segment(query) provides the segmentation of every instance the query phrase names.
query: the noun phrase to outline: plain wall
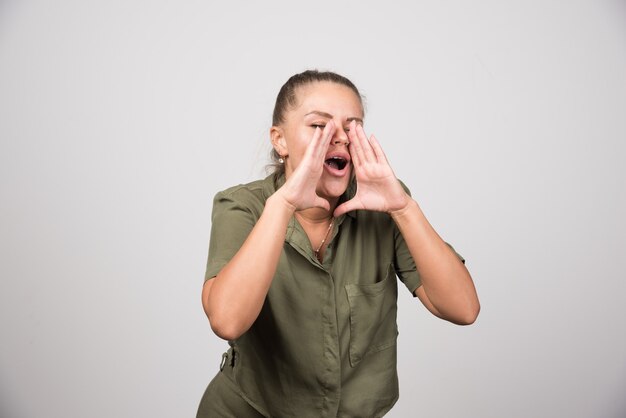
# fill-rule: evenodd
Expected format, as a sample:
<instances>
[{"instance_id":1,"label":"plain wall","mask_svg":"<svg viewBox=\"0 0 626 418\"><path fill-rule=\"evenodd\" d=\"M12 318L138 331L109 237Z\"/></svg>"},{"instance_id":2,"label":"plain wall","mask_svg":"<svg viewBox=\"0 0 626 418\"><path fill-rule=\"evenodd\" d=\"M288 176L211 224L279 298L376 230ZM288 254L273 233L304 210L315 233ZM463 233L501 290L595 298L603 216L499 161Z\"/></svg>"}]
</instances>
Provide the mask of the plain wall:
<instances>
[{"instance_id":1,"label":"plain wall","mask_svg":"<svg viewBox=\"0 0 626 418\"><path fill-rule=\"evenodd\" d=\"M97 2L4 0L0 6L0 416L10 418L53 417L194 417L197 405L228 344L212 334L201 307L200 296L208 246L212 196L223 188L262 177L270 149L268 135L275 94L290 75L308 68L333 69L351 78L367 97L366 131L378 137L398 177L407 183L433 225L466 259L481 298L482 314L472 327L458 327L432 317L407 291L399 294L399 365L401 398L388 417L553 418L617 418L626 416L626 317L624 264L626 196L626 4L622 1L429 1L243 2L114 0Z\"/></svg>"}]
</instances>

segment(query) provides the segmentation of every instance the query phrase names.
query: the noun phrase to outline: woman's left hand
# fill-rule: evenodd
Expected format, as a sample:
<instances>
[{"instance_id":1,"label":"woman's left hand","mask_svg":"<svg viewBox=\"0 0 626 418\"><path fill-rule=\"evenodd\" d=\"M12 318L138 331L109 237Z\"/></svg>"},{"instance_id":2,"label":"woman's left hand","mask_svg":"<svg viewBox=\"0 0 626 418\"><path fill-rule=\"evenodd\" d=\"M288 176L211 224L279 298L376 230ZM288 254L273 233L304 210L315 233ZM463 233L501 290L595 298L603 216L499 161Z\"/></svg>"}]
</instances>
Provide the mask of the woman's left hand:
<instances>
[{"instance_id":1,"label":"woman's left hand","mask_svg":"<svg viewBox=\"0 0 626 418\"><path fill-rule=\"evenodd\" d=\"M349 149L357 181L357 190L355 196L350 200L338 206L334 212L334 217L353 210L368 210L385 212L389 213L403 209L409 204L411 198L404 190L393 172L379 143L373 135L368 139L361 125L353 121L350 125L348 136L350 141Z\"/></svg>"}]
</instances>

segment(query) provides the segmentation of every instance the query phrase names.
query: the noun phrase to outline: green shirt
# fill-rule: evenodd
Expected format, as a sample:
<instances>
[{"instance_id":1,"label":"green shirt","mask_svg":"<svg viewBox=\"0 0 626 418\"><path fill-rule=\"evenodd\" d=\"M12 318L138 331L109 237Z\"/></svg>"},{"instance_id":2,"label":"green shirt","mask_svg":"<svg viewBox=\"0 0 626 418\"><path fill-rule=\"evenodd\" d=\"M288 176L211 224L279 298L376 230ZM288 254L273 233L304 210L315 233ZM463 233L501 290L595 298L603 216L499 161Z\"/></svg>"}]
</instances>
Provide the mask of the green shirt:
<instances>
[{"instance_id":1,"label":"green shirt","mask_svg":"<svg viewBox=\"0 0 626 418\"><path fill-rule=\"evenodd\" d=\"M244 399L265 416L280 417L376 417L384 415L398 400L398 382L396 366L397 312L397 276L412 294L421 284L420 277L403 238L391 217L385 213L369 211L353 211L336 219L322 263L317 260L305 231L293 216L289 222L282 251L274 278L259 316L248 331L232 342L222 367ZM214 203L208 263L205 279L213 278L237 252L261 215L266 201L284 182L284 176L277 179L272 175L265 179L230 188L217 194ZM356 187L353 182L342 198L342 202L353 196Z\"/></svg>"}]
</instances>

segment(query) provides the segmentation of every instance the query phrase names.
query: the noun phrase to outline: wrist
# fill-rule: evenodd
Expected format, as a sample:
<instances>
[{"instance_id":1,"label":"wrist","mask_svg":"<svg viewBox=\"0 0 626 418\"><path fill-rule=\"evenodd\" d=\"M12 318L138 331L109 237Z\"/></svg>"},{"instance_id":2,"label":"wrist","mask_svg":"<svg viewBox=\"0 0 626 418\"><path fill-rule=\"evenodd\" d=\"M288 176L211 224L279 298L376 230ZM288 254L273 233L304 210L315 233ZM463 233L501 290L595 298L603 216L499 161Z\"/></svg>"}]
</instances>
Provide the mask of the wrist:
<instances>
[{"instance_id":1,"label":"wrist","mask_svg":"<svg viewBox=\"0 0 626 418\"><path fill-rule=\"evenodd\" d=\"M409 213L416 210L420 211L419 206L415 200L408 196L406 204L398 209L392 210L388 212L391 217L396 221L397 221L405 217Z\"/></svg>"},{"instance_id":2,"label":"wrist","mask_svg":"<svg viewBox=\"0 0 626 418\"><path fill-rule=\"evenodd\" d=\"M296 207L290 203L278 192L276 192L267 199L265 207L268 208L268 207L278 211L290 217L295 213Z\"/></svg>"}]
</instances>

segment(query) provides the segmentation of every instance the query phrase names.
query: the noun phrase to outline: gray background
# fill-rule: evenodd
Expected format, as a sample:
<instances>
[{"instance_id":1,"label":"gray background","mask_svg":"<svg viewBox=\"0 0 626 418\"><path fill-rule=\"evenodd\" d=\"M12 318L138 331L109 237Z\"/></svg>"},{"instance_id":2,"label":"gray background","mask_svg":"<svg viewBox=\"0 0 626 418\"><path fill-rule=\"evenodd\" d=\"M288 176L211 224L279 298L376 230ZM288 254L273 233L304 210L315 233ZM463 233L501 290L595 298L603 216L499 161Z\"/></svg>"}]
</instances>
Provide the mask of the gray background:
<instances>
[{"instance_id":1,"label":"gray background","mask_svg":"<svg viewBox=\"0 0 626 418\"><path fill-rule=\"evenodd\" d=\"M389 417L626 417L625 246L626 10L624 1L532 1L308 2L40 1L0 2L0 413L2 417L193 417L203 390L217 368L226 344L212 334L201 308L200 294L208 244L212 196L220 189L263 176L269 150L268 132L274 99L282 83L292 74L308 68L333 69L351 78L368 98L367 131L378 136L398 176L406 182L436 229L466 257L483 305L477 324L460 328L434 318L406 292L400 294L399 371L402 397Z\"/></svg>"}]
</instances>

